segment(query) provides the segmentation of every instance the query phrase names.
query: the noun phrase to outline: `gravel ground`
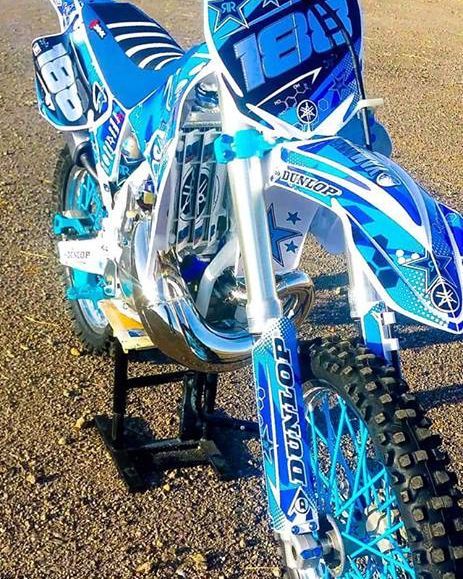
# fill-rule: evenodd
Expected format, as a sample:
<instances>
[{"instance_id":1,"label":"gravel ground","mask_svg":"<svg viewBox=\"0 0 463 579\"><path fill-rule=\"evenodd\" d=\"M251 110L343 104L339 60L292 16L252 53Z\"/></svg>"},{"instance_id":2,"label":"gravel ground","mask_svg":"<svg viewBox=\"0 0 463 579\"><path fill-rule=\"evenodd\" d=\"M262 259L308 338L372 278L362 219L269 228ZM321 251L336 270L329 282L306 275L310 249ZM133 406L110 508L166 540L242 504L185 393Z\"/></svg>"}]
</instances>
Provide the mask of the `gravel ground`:
<instances>
[{"instance_id":1,"label":"gravel ground","mask_svg":"<svg viewBox=\"0 0 463 579\"><path fill-rule=\"evenodd\" d=\"M138 496L128 496L93 428L75 428L80 417L106 411L110 400L110 362L84 354L70 327L59 286L50 230L50 181L61 138L37 116L29 46L32 38L56 30L55 14L45 0L0 0L0 109L2 113L0 148L0 245L1 249L0 374L0 578L124 579L146 574L152 577L225 578L263 578L279 576L278 561L266 524L261 479L254 477L231 483L219 483L206 467L169 475L163 487ZM463 211L462 116L462 34L463 4L461 0L365 1L369 94L387 99L382 115L395 140L395 158L447 203ZM404 367L409 381L431 413L436 431L441 432L462 482L463 429L461 425L461 402L463 398L463 359L458 339L411 324L402 326ZM317 247L308 247L305 267L315 276L318 288L317 307L306 333L351 333L344 296L336 289L345 282L343 261L323 255ZM188 46L201 37L200 0L141 2ZM162 436L173 429L180 389L176 386L141 394L131 407L134 414L148 414L156 433ZM252 417L255 411L248 370L222 381L219 406L242 417Z\"/></svg>"}]
</instances>

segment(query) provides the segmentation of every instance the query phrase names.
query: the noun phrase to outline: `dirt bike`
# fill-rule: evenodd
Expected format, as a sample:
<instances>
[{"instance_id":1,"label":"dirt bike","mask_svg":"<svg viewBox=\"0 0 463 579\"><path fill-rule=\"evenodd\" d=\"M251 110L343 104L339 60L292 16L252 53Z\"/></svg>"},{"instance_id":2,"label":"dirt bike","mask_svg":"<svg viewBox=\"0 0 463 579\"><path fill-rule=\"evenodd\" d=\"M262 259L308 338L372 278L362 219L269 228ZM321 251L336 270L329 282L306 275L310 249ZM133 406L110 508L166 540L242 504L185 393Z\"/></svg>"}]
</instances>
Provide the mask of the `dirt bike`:
<instances>
[{"instance_id":1,"label":"dirt bike","mask_svg":"<svg viewBox=\"0 0 463 579\"><path fill-rule=\"evenodd\" d=\"M463 216L437 201L390 158L392 146L387 132L374 116L382 100L366 98L363 77L362 14L357 0L210 0L203 3L206 42L185 51L160 24L131 4L96 0L53 0L62 32L35 40L32 45L40 113L65 136L67 144L58 161L55 183L57 211L53 224L72 314L80 337L93 352L106 352L115 336L127 351L153 348L185 368L208 375L222 374L252 364L270 521L280 547L286 576L292 579L319 577L380 578L455 578L463 576L463 523L455 477L426 417L401 376L398 339L394 335L395 312L447 332L463 334ZM330 253L344 253L348 265L350 316L358 322L359 336L355 341L329 337L310 341L298 340L298 332L314 305L314 286L309 276L298 269L305 240L310 234Z\"/></svg>"}]
</instances>

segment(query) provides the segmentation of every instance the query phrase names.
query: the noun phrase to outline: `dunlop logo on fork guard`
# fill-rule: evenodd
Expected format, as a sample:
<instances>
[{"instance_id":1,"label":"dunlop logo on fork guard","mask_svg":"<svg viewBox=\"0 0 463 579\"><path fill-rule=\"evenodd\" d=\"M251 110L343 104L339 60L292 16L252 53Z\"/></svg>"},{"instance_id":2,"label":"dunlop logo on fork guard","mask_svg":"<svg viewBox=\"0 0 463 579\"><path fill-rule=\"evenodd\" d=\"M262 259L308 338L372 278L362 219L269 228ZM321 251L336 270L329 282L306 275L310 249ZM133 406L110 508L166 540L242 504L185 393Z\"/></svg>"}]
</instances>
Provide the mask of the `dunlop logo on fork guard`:
<instances>
[{"instance_id":1,"label":"dunlop logo on fork guard","mask_svg":"<svg viewBox=\"0 0 463 579\"><path fill-rule=\"evenodd\" d=\"M284 341L280 338L274 338L274 351L276 362L276 373L279 384L281 388L279 395L282 413L285 447L286 455L288 463L288 476L290 481L295 484L307 485L307 477L305 467L303 460L303 449L301 439L300 417L297 403L296 388L290 350L286 348Z\"/></svg>"}]
</instances>

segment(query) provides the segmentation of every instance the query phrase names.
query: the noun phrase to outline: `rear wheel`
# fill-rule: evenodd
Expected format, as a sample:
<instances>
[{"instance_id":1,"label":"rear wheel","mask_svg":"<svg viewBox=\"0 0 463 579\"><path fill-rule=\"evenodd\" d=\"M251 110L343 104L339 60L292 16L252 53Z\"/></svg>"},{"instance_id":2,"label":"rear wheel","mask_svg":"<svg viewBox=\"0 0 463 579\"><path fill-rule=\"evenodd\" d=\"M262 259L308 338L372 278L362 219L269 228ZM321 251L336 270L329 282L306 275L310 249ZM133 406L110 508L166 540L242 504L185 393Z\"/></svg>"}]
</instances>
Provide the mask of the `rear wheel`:
<instances>
[{"instance_id":1,"label":"rear wheel","mask_svg":"<svg viewBox=\"0 0 463 579\"><path fill-rule=\"evenodd\" d=\"M455 475L447 469L448 459L440 447L440 440L428 431L429 423L412 394L393 368L387 366L363 346L335 340L303 345L301 359L305 375L304 394L311 441L311 462L320 517L320 530L317 538L323 547L323 559L314 576L326 578L332 577L385 579L389 578L456 579L463 577L463 514L458 502L460 495L455 487ZM314 574L291 562L291 545L281 544L287 568L287 579L312 579Z\"/></svg>"},{"instance_id":2,"label":"rear wheel","mask_svg":"<svg viewBox=\"0 0 463 579\"><path fill-rule=\"evenodd\" d=\"M58 213L65 211L73 211L86 217L89 224L89 234L96 233L104 215L104 209L98 185L90 174L83 168L76 166L73 162L67 146L60 153L56 167L53 190L55 207ZM110 350L112 336L111 329L106 318L97 301L90 299L72 299L67 301L69 312L73 321L76 332L86 348L94 353L103 353ZM71 297L73 293L81 288L92 288L97 289L102 281L100 276L69 268L64 268L62 275L67 296Z\"/></svg>"}]
</instances>

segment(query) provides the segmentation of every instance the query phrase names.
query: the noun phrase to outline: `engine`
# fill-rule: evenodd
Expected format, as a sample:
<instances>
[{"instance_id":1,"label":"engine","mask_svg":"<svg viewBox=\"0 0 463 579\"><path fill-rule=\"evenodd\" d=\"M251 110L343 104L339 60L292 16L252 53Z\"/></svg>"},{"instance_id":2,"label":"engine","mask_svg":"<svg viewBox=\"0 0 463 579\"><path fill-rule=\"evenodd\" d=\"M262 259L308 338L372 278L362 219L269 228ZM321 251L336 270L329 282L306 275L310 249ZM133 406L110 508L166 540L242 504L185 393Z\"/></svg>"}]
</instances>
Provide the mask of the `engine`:
<instances>
[{"instance_id":1,"label":"engine","mask_svg":"<svg viewBox=\"0 0 463 579\"><path fill-rule=\"evenodd\" d=\"M189 368L215 372L229 371L247 364L251 355L253 339L247 328L246 307L246 287L243 279L235 275L239 249L234 230L226 166L215 161L214 142L222 131L217 91L213 84L203 82L197 86L192 99L187 104L167 185L169 193L169 208L166 229L168 243L153 256L149 254L152 211L158 201L151 190L145 172L138 179L137 170L128 180L130 192L125 213L128 218L122 229L126 236L125 250L119 263L122 285L128 288L126 302L131 302L152 341L164 354ZM313 304L313 286L310 278L301 272L292 272L277 279L277 290L283 302L285 314L301 324Z\"/></svg>"}]
</instances>

